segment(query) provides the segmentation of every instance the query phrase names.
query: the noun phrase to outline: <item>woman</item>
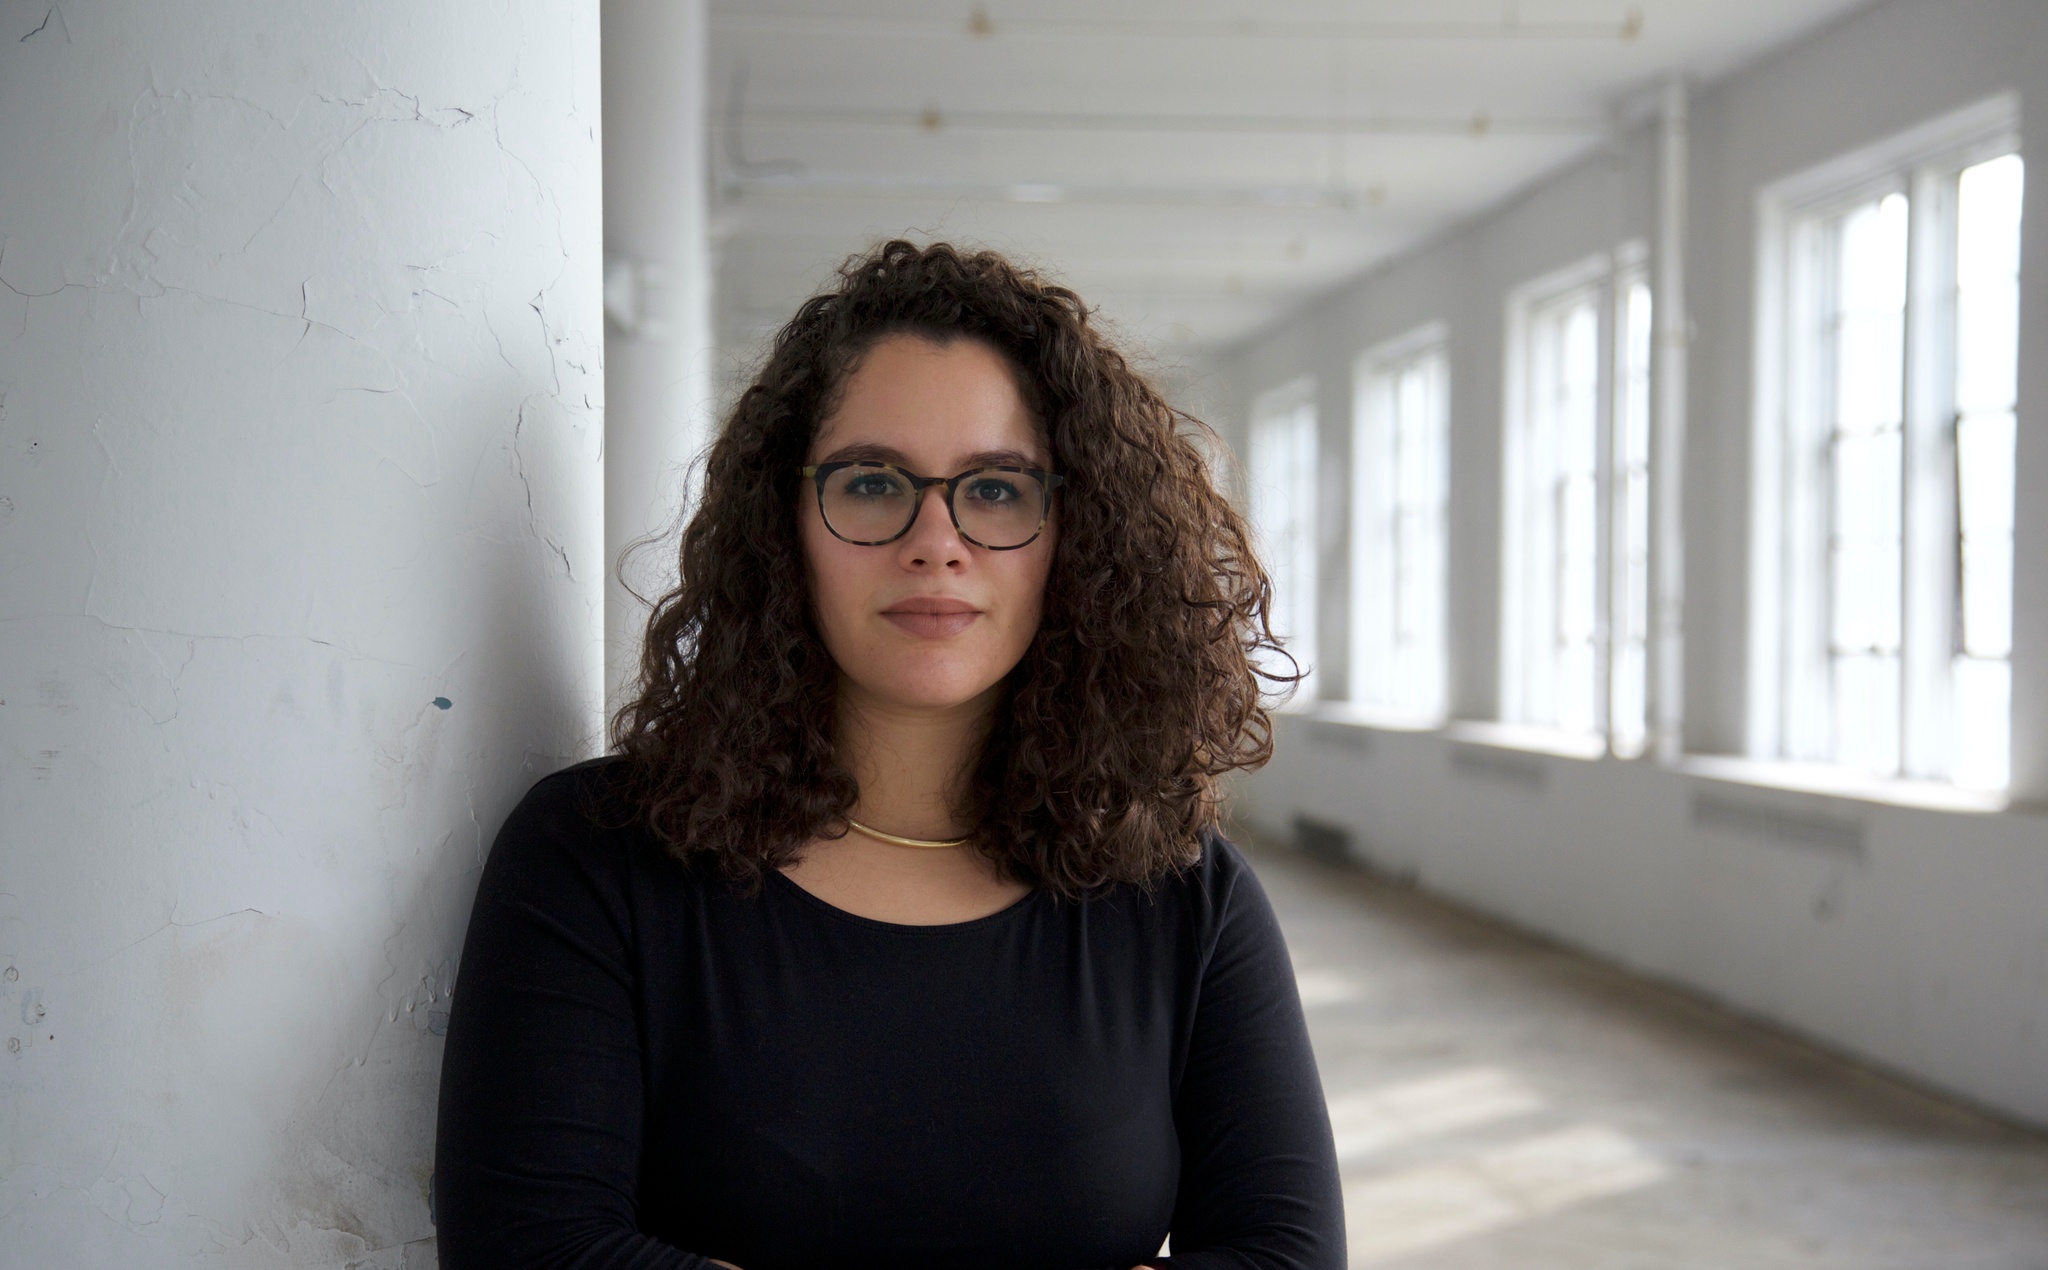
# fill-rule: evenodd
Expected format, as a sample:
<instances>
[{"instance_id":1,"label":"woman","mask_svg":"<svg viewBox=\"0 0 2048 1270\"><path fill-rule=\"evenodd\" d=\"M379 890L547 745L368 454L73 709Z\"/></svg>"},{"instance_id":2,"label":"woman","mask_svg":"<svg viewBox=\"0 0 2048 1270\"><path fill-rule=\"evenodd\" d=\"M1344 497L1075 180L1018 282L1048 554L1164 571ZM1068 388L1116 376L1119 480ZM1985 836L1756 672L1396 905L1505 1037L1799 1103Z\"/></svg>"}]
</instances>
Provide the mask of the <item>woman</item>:
<instances>
[{"instance_id":1,"label":"woman","mask_svg":"<svg viewBox=\"0 0 2048 1270\"><path fill-rule=\"evenodd\" d=\"M1258 883L1216 828L1219 777L1271 750L1253 659L1272 649L1264 577L1175 411L1099 336L1079 298L991 255L893 242L842 267L838 287L802 305L710 452L702 501L682 538L679 585L651 615L639 695L614 721L617 755L542 780L504 826L480 882L447 1037L436 1162L440 1258L447 1270L524 1267L1117 1267L1179 1265L1338 1268L1345 1259L1331 1136L1284 945Z\"/></svg>"}]
</instances>

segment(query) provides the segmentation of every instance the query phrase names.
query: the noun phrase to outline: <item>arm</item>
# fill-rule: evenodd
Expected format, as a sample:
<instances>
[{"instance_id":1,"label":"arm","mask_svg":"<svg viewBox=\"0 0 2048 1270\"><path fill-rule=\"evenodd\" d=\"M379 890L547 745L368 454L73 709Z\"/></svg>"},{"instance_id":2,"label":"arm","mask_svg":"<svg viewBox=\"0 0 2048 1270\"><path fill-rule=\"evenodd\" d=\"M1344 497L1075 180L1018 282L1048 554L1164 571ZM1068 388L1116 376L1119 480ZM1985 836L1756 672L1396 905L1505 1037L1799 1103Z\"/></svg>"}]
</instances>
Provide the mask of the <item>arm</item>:
<instances>
[{"instance_id":1,"label":"arm","mask_svg":"<svg viewBox=\"0 0 2048 1270\"><path fill-rule=\"evenodd\" d=\"M1173 1255L1149 1263L1164 1269L1342 1270L1346 1263L1342 1199L1330 1126L1291 966L1277 921L1255 876L1237 859L1233 869L1218 869L1217 882L1229 891L1217 900L1218 933L1203 975L1175 1114L1184 1158L1172 1232ZM1236 854L1220 841L1211 848Z\"/></svg>"},{"instance_id":2,"label":"arm","mask_svg":"<svg viewBox=\"0 0 2048 1270\"><path fill-rule=\"evenodd\" d=\"M440 1090L435 1177L440 1260L444 1270L554 1268L581 1270L708 1270L709 1262L641 1234L636 1225L636 1195L641 1153L643 1081L621 863L581 844L587 831L573 811L573 788L547 791L545 781L509 818L485 867L467 933L448 1031Z\"/></svg>"}]
</instances>

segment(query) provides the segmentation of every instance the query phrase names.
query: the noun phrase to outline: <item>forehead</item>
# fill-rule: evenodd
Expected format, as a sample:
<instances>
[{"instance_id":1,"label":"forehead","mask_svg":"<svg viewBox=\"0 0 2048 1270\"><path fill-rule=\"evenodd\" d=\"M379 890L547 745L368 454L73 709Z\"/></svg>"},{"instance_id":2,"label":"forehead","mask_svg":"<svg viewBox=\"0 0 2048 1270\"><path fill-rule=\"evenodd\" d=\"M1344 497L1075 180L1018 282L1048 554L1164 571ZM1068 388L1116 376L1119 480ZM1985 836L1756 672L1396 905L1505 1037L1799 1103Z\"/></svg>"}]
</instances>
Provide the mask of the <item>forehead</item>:
<instances>
[{"instance_id":1,"label":"forehead","mask_svg":"<svg viewBox=\"0 0 2048 1270\"><path fill-rule=\"evenodd\" d=\"M941 345L915 335L886 337L867 352L849 378L832 413L824 420L812 445L812 461L851 457L874 457L909 463L929 473L953 471L952 465L988 454L1007 453L1035 464L1044 462L1045 448L1006 359L986 344L969 338Z\"/></svg>"}]
</instances>

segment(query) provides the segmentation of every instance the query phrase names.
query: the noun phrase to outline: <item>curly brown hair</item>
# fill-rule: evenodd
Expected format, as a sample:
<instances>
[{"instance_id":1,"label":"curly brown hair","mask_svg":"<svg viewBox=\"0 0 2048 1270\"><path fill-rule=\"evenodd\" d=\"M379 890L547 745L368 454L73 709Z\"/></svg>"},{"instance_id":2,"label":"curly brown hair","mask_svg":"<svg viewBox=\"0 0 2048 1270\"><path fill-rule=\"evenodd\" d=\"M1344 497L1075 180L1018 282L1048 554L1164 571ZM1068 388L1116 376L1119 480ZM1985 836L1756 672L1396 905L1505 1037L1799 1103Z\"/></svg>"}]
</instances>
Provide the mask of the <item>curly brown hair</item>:
<instances>
[{"instance_id":1,"label":"curly brown hair","mask_svg":"<svg viewBox=\"0 0 2048 1270\"><path fill-rule=\"evenodd\" d=\"M886 336L982 341L1007 359L1064 483L1040 630L1014 670L966 790L975 845L1006 875L1073 896L1119 881L1145 885L1193 862L1219 813L1219 777L1267 761L1273 742L1259 680L1290 684L1268 618L1270 588L1240 514L1216 488L1195 438L1208 427L1171 406L1105 337L1078 295L991 252L894 241L843 263L836 287L808 299L777 335L765 364L738 401L706 458L702 496L680 539L680 584L655 603L643 647L639 692L613 719L612 742L631 761L628 795L634 812L676 856L711 858L731 877L748 882L795 859L808 840L845 834L858 783L834 755L836 668L816 629L798 526L799 466L861 356Z\"/></svg>"}]
</instances>

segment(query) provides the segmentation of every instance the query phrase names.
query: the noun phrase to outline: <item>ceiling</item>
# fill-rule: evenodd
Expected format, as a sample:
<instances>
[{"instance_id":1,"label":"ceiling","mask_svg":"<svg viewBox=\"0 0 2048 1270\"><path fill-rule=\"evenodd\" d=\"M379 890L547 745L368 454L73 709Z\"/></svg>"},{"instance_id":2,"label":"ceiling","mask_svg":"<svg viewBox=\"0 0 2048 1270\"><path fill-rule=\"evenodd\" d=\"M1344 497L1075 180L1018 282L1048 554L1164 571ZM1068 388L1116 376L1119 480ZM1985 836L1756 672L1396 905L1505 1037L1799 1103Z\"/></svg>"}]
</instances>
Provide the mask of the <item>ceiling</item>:
<instances>
[{"instance_id":1,"label":"ceiling","mask_svg":"<svg viewBox=\"0 0 2048 1270\"><path fill-rule=\"evenodd\" d=\"M726 367L739 366L846 255L891 235L987 244L1047 266L1105 312L1131 340L1168 359L1240 340L1314 294L1489 206L1597 145L1619 112L1674 70L1707 81L1860 2L1853 0L1030 0L729 0L710 9L715 249L719 250L718 327Z\"/></svg>"}]
</instances>

